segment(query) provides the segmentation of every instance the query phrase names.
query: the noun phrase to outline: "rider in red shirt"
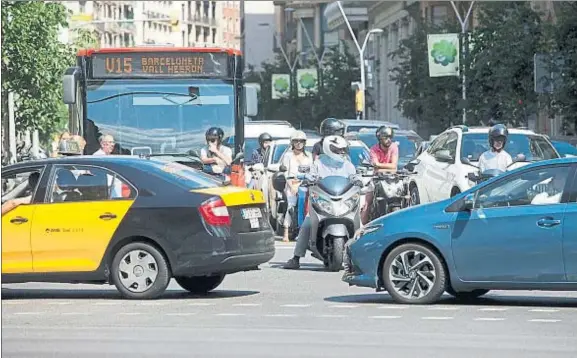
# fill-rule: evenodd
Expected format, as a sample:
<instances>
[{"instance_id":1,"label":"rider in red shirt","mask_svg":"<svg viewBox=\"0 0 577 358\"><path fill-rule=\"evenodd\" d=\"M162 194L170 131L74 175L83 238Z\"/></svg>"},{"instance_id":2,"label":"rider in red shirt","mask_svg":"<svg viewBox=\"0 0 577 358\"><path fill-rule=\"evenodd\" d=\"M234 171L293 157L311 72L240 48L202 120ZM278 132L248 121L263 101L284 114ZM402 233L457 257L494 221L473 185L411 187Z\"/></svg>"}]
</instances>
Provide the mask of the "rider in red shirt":
<instances>
[{"instance_id":1,"label":"rider in red shirt","mask_svg":"<svg viewBox=\"0 0 577 358\"><path fill-rule=\"evenodd\" d=\"M393 142L394 131L391 127L381 126L376 130L376 135L378 143L370 148L370 155L371 163L375 168L377 172L396 172L397 168L399 154L398 145ZM373 201L374 196L374 192L368 192L366 195L366 199L364 211L362 215L362 219L363 223L367 223L370 218L370 206Z\"/></svg>"},{"instance_id":2,"label":"rider in red shirt","mask_svg":"<svg viewBox=\"0 0 577 358\"><path fill-rule=\"evenodd\" d=\"M393 128L384 126L380 126L376 132L378 143L371 147L370 152L371 162L377 171L384 172L396 172L398 163L399 152L397 144L393 142L394 132Z\"/></svg>"}]
</instances>

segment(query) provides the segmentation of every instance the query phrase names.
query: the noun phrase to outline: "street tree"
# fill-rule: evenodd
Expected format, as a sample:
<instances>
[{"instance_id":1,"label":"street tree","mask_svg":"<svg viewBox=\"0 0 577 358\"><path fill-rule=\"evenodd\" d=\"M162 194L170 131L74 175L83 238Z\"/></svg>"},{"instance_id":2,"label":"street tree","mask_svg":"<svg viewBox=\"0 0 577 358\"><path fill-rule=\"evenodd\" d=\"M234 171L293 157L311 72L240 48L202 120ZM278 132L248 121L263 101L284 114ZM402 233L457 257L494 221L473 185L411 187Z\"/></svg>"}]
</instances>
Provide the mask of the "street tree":
<instances>
[{"instance_id":1,"label":"street tree","mask_svg":"<svg viewBox=\"0 0 577 358\"><path fill-rule=\"evenodd\" d=\"M471 31L470 67L467 78L470 97L475 100L468 101L470 110L477 120L486 123L491 119L516 125L526 125L528 116L538 111L538 97L534 91L533 56L541 50L544 39L543 28L539 14L532 9L529 2L482 2L477 5L477 16L478 26Z\"/></svg>"},{"instance_id":2,"label":"street tree","mask_svg":"<svg viewBox=\"0 0 577 358\"><path fill-rule=\"evenodd\" d=\"M399 99L395 107L401 111L403 116L412 120L422 129L434 133L444 130L448 125L461 123L461 111L462 105L461 96L461 80L457 77L429 77L428 58L427 34L446 33L453 33L458 32L458 24L454 22L437 25L431 23L422 18L418 3L408 7L409 14L415 23L415 29L411 36L400 41L398 49L391 54L391 59L398 64L391 70L391 79L399 86Z\"/></svg>"},{"instance_id":3,"label":"street tree","mask_svg":"<svg viewBox=\"0 0 577 358\"><path fill-rule=\"evenodd\" d=\"M316 91L311 91L305 96L299 97L297 92L296 73L300 67L298 63L293 73L290 90L285 98L272 99L272 74L291 74L289 66L282 55L278 54L274 61L262 64L262 71L256 71L250 67L246 78L247 82L259 83L261 88L259 102L259 119L272 120L287 120L297 127L316 129L322 120L328 117L345 118L355 118L355 93L351 86L351 82L360 80L360 70L355 56L347 46L343 43L341 48L336 46L327 50L322 66L318 67L316 61L309 61L303 68L317 67L319 82ZM373 104L370 98L367 98L367 108L371 108Z\"/></svg>"},{"instance_id":4,"label":"street tree","mask_svg":"<svg viewBox=\"0 0 577 358\"><path fill-rule=\"evenodd\" d=\"M555 27L555 41L557 45L557 50L561 53L564 58L564 65L561 70L563 80L558 92L554 96L559 110L559 114L563 116L566 128L574 127L577 131L577 26L577 2L558 2L556 12L558 15L558 21Z\"/></svg>"},{"instance_id":5,"label":"street tree","mask_svg":"<svg viewBox=\"0 0 577 358\"><path fill-rule=\"evenodd\" d=\"M18 131L29 129L38 129L42 135L49 135L53 129L55 124L61 120L61 80L64 69L71 64L70 48L58 39L60 29L67 26L67 10L62 4L54 2L22 1L2 1L2 50L2 94L12 92L16 94L16 126Z\"/></svg>"}]
</instances>

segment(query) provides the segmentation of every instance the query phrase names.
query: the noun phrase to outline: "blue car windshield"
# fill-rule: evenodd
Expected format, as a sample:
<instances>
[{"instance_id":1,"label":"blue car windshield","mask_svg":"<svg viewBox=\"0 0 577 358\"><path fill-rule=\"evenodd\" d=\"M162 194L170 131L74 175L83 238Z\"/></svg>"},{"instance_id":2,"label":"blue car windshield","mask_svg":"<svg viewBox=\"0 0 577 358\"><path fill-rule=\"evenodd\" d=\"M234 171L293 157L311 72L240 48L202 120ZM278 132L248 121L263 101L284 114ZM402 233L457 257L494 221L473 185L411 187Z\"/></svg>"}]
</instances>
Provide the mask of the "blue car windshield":
<instances>
[{"instance_id":1,"label":"blue car windshield","mask_svg":"<svg viewBox=\"0 0 577 358\"><path fill-rule=\"evenodd\" d=\"M234 100L235 92L232 84L222 80L208 80L198 79L190 80L170 79L161 81L145 79L141 80L122 80L90 81L87 87L87 128L87 142L97 143L100 135L111 134L121 149L121 154L160 153L181 153L199 149L206 144L205 131L212 126L222 128L226 136L234 135L235 111Z\"/></svg>"},{"instance_id":2,"label":"blue car windshield","mask_svg":"<svg viewBox=\"0 0 577 358\"><path fill-rule=\"evenodd\" d=\"M528 161L555 159L559 157L553 146L542 136L515 133L508 135L507 141L505 149L513 158L520 154L524 155ZM481 154L489 150L488 135L485 133L464 133L462 140L462 152L460 157L466 157L471 161L478 161Z\"/></svg>"}]
</instances>

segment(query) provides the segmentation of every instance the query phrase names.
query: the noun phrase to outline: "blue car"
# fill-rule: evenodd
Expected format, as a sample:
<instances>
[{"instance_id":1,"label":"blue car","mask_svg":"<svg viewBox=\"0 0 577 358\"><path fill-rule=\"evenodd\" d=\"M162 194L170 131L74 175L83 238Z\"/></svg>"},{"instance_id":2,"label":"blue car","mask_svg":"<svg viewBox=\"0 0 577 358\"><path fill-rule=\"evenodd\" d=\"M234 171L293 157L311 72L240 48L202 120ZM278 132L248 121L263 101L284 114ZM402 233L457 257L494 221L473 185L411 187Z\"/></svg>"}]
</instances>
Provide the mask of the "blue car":
<instances>
[{"instance_id":1,"label":"blue car","mask_svg":"<svg viewBox=\"0 0 577 358\"><path fill-rule=\"evenodd\" d=\"M342 279L350 285L374 288L378 291L386 290L397 303L428 304L436 302L445 291L458 298L469 299L479 297L492 290L556 290L577 291L577 157L536 162L491 179L447 200L407 208L372 221L359 231L349 244L345 253L345 273Z\"/></svg>"}]
</instances>

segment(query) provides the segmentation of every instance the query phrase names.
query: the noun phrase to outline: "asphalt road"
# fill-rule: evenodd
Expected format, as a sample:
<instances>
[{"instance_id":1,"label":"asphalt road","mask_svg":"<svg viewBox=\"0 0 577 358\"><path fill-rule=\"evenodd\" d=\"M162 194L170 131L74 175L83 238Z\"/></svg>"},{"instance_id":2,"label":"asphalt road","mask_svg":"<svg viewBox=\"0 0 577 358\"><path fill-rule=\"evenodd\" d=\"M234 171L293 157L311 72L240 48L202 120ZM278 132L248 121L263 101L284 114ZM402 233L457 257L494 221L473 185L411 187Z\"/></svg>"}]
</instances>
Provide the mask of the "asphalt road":
<instances>
[{"instance_id":1,"label":"asphalt road","mask_svg":"<svg viewBox=\"0 0 577 358\"><path fill-rule=\"evenodd\" d=\"M41 284L2 285L2 357L166 357L359 357L399 355L405 357L548 357L577 357L577 293L539 292L493 292L471 304L461 304L448 296L435 306L407 306L394 304L386 293L377 293L368 289L349 287L340 280L341 273L323 272L319 262L309 258L300 271L287 271L277 267L292 255L292 245L279 243L276 257L260 271L236 274L227 277L220 288L207 296L191 296L173 282L163 299L152 301L123 301L112 287L104 286Z\"/></svg>"}]
</instances>

